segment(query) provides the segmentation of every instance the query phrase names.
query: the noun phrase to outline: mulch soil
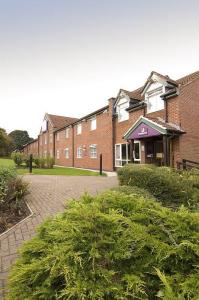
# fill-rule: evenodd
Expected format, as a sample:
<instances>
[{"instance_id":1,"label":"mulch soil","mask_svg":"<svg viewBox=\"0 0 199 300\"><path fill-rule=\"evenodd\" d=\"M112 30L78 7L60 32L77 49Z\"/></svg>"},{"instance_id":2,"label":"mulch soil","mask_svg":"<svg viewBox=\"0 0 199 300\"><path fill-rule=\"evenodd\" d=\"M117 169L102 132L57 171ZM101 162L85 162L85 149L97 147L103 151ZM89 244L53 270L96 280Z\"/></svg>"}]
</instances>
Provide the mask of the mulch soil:
<instances>
[{"instance_id":1,"label":"mulch soil","mask_svg":"<svg viewBox=\"0 0 199 300\"><path fill-rule=\"evenodd\" d=\"M18 209L10 207L7 208L2 210L0 207L0 234L1 234L25 218L29 215L30 215L30 211L24 200L21 200L20 203L20 209Z\"/></svg>"}]
</instances>

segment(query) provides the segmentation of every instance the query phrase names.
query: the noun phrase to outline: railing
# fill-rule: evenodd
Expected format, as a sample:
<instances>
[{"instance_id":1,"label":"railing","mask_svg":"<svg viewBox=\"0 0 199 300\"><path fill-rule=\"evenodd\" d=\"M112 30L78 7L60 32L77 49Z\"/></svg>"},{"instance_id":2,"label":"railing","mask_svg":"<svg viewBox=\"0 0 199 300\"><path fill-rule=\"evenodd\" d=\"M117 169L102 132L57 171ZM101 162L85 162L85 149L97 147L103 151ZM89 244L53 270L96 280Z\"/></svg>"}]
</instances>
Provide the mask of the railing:
<instances>
[{"instance_id":1,"label":"railing","mask_svg":"<svg viewBox=\"0 0 199 300\"><path fill-rule=\"evenodd\" d=\"M182 162L179 162L178 161L177 166L178 169L189 170L193 168L195 168L199 169L199 162L195 162L190 160L183 159Z\"/></svg>"}]
</instances>

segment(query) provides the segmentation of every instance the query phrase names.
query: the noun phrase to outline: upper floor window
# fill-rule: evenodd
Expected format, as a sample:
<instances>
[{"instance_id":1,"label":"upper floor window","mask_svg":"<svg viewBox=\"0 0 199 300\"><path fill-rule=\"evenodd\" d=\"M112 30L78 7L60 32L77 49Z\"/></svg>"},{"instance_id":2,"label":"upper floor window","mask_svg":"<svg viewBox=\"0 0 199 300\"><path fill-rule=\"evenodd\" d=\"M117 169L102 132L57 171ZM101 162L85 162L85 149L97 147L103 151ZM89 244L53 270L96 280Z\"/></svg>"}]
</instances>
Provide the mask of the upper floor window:
<instances>
[{"instance_id":1,"label":"upper floor window","mask_svg":"<svg viewBox=\"0 0 199 300\"><path fill-rule=\"evenodd\" d=\"M90 145L89 150L90 148L90 157L93 158L97 158L97 145L93 144L94 145Z\"/></svg>"},{"instance_id":2,"label":"upper floor window","mask_svg":"<svg viewBox=\"0 0 199 300\"><path fill-rule=\"evenodd\" d=\"M119 122L121 122L129 119L129 115L128 111L125 110L129 107L129 103L128 99L124 98L120 99L120 100L117 105L118 121Z\"/></svg>"},{"instance_id":3,"label":"upper floor window","mask_svg":"<svg viewBox=\"0 0 199 300\"><path fill-rule=\"evenodd\" d=\"M57 150L56 155L57 159L61 158L60 157L60 152L61 151Z\"/></svg>"},{"instance_id":4,"label":"upper floor window","mask_svg":"<svg viewBox=\"0 0 199 300\"><path fill-rule=\"evenodd\" d=\"M78 135L82 133L82 124L80 123L81 124L77 124L77 133Z\"/></svg>"},{"instance_id":5,"label":"upper floor window","mask_svg":"<svg viewBox=\"0 0 199 300\"><path fill-rule=\"evenodd\" d=\"M65 133L65 138L69 138L69 128L66 128Z\"/></svg>"},{"instance_id":6,"label":"upper floor window","mask_svg":"<svg viewBox=\"0 0 199 300\"><path fill-rule=\"evenodd\" d=\"M44 140L45 146L47 143L47 136L45 135Z\"/></svg>"},{"instance_id":7,"label":"upper floor window","mask_svg":"<svg viewBox=\"0 0 199 300\"><path fill-rule=\"evenodd\" d=\"M90 120L91 124L91 130L95 130L97 126L97 121L95 116L94 118L93 118Z\"/></svg>"},{"instance_id":8,"label":"upper floor window","mask_svg":"<svg viewBox=\"0 0 199 300\"><path fill-rule=\"evenodd\" d=\"M158 111L164 109L164 100L160 97L163 93L163 86L160 87L154 90L150 91L146 93L147 111L147 113L150 113Z\"/></svg>"},{"instance_id":9,"label":"upper floor window","mask_svg":"<svg viewBox=\"0 0 199 300\"><path fill-rule=\"evenodd\" d=\"M56 135L56 139L58 142L60 138L59 133L58 131Z\"/></svg>"}]
</instances>

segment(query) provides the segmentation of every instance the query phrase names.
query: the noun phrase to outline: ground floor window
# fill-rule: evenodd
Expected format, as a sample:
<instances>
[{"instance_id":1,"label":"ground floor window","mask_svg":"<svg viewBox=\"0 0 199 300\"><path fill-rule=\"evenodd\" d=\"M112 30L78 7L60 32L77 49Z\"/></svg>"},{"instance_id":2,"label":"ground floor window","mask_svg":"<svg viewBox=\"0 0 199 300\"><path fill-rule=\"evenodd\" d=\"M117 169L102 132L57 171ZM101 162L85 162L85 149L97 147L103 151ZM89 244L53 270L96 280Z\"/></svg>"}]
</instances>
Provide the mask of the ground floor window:
<instances>
[{"instance_id":1,"label":"ground floor window","mask_svg":"<svg viewBox=\"0 0 199 300\"><path fill-rule=\"evenodd\" d=\"M60 152L61 151L57 150L56 155L57 159L61 158L60 157Z\"/></svg>"},{"instance_id":2,"label":"ground floor window","mask_svg":"<svg viewBox=\"0 0 199 300\"><path fill-rule=\"evenodd\" d=\"M93 158L97 158L97 145L94 144L89 146L90 157Z\"/></svg>"},{"instance_id":3,"label":"ground floor window","mask_svg":"<svg viewBox=\"0 0 199 300\"><path fill-rule=\"evenodd\" d=\"M120 167L124 165L129 163L131 161L130 158L130 144L116 144L115 147L115 165L116 167Z\"/></svg>"},{"instance_id":4,"label":"ground floor window","mask_svg":"<svg viewBox=\"0 0 199 300\"><path fill-rule=\"evenodd\" d=\"M68 159L69 157L69 148L65 148L65 158Z\"/></svg>"},{"instance_id":5,"label":"ground floor window","mask_svg":"<svg viewBox=\"0 0 199 300\"><path fill-rule=\"evenodd\" d=\"M83 150L82 147L78 147L77 150L77 158L82 158L83 154Z\"/></svg>"},{"instance_id":6,"label":"ground floor window","mask_svg":"<svg viewBox=\"0 0 199 300\"><path fill-rule=\"evenodd\" d=\"M133 157L135 162L140 162L141 160L141 145L140 141L138 141L134 140L134 146Z\"/></svg>"}]
</instances>

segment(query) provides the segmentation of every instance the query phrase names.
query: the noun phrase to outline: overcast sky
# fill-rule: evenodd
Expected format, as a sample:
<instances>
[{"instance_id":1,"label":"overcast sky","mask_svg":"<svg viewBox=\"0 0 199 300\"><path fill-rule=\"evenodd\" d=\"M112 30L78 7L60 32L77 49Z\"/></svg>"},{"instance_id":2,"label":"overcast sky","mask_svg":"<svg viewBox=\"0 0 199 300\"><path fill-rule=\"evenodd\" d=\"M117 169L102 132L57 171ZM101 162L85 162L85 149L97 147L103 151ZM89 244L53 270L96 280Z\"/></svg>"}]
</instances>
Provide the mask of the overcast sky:
<instances>
[{"instance_id":1,"label":"overcast sky","mask_svg":"<svg viewBox=\"0 0 199 300\"><path fill-rule=\"evenodd\" d=\"M152 69L176 79L199 69L199 1L169 0L165 1L127 0L9 0L0 0L0 127L5 128L8 132L14 129L28 130L31 136L36 137L39 131L45 112L74 117L80 117L107 104L107 99L117 95L120 88L132 90L142 86Z\"/></svg>"}]
</instances>

